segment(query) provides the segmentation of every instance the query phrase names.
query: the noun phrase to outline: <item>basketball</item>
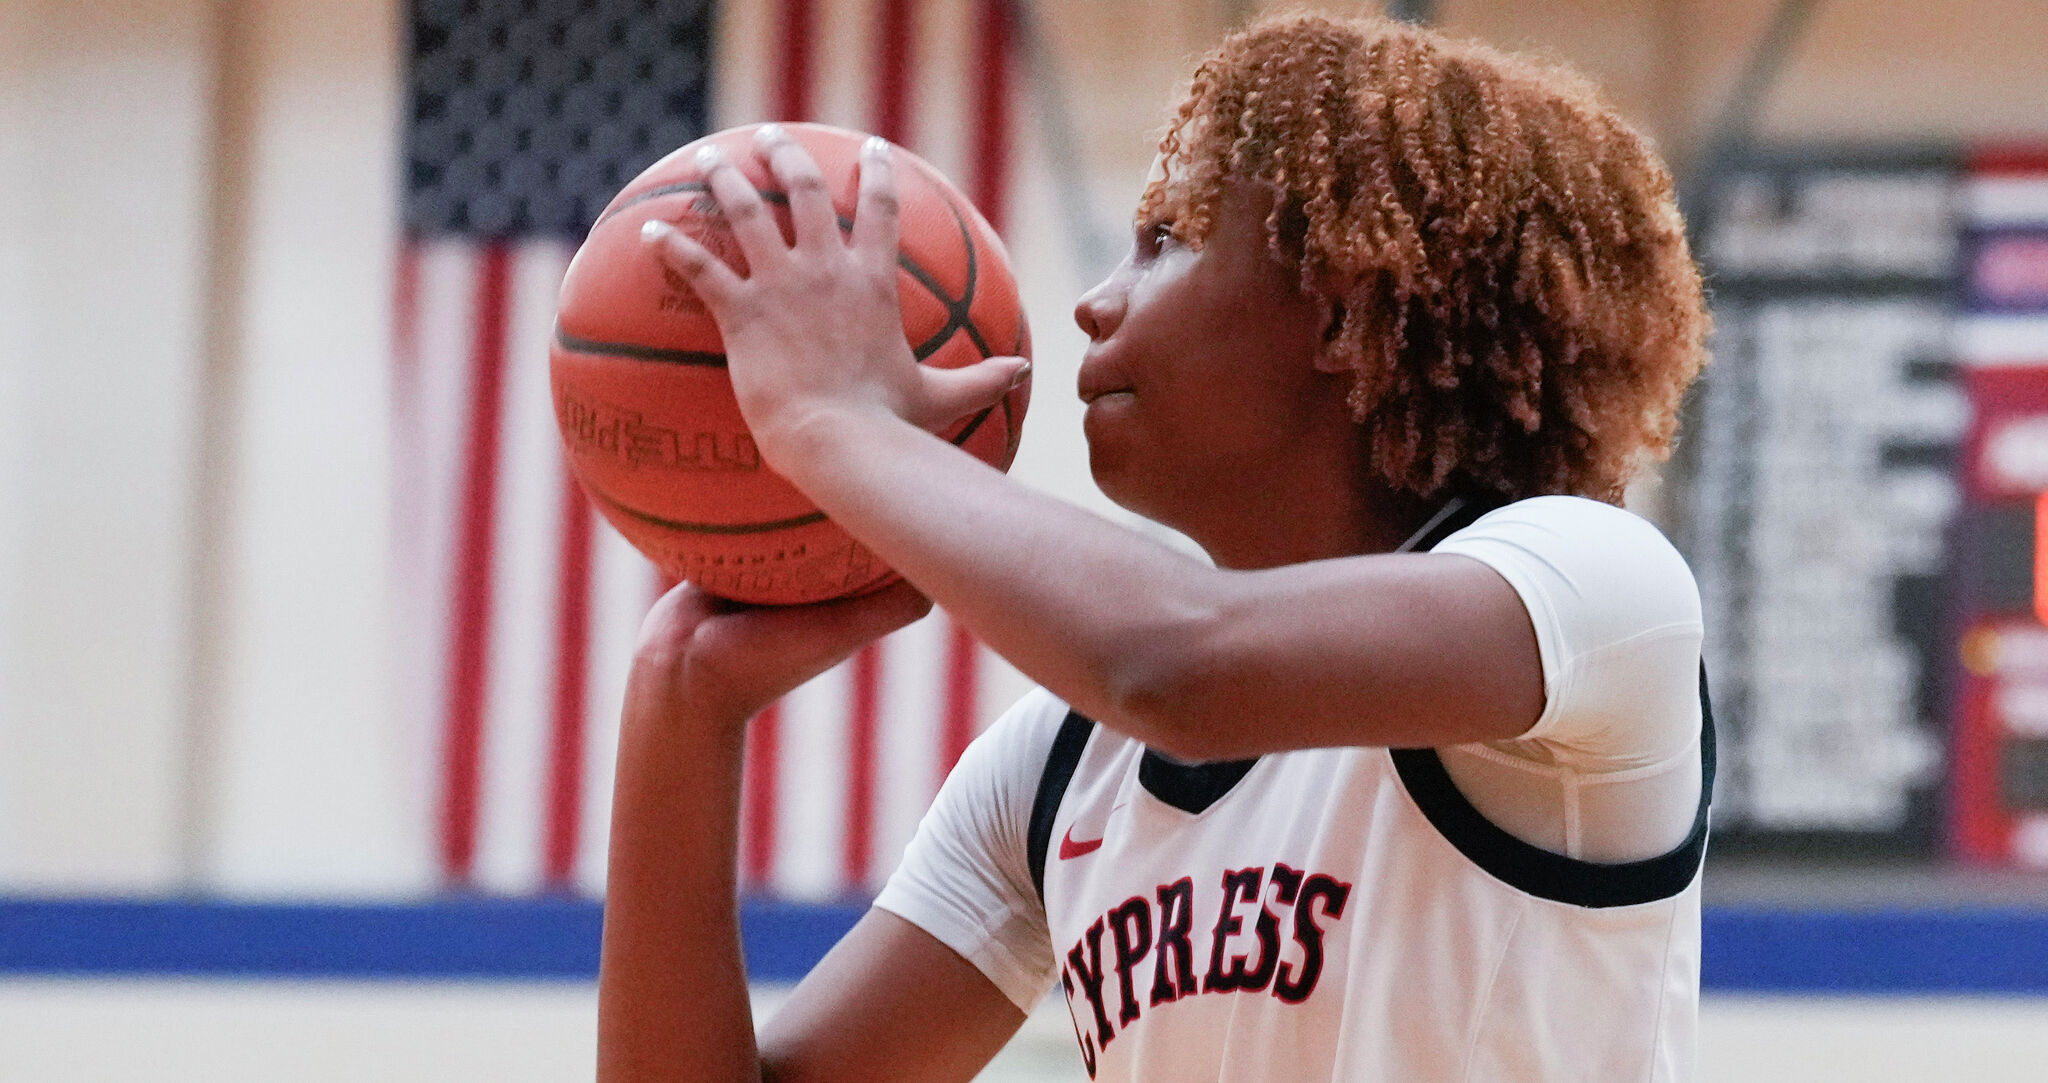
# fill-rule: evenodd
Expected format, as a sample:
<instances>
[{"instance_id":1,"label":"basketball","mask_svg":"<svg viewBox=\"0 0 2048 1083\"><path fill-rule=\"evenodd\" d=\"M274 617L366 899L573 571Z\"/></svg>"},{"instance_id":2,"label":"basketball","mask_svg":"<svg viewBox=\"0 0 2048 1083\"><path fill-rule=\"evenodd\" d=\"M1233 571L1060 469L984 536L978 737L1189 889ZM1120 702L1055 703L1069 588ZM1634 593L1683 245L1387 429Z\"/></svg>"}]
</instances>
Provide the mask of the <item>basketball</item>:
<instances>
[{"instance_id":1,"label":"basketball","mask_svg":"<svg viewBox=\"0 0 2048 1083\"><path fill-rule=\"evenodd\" d=\"M699 146L715 142L755 185L791 237L786 197L753 149L753 125L723 130L670 153L625 186L601 213L564 275L550 355L555 414L573 471L605 518L665 574L731 600L761 604L802 604L862 593L887 584L893 573L763 462L742 417L727 374L719 331L702 302L640 242L642 224L657 217L678 227L745 274L744 259L694 160ZM898 285L904 332L919 362L951 369L1001 355L1029 355L1029 335L1013 272L993 228L934 167L899 147L891 147L901 218ZM821 125L792 123L785 128L819 163L843 229L850 229L856 200L858 152L866 134ZM939 435L995 467L1007 470L1015 453L1030 388L1027 381L991 408L961 420Z\"/></svg>"}]
</instances>

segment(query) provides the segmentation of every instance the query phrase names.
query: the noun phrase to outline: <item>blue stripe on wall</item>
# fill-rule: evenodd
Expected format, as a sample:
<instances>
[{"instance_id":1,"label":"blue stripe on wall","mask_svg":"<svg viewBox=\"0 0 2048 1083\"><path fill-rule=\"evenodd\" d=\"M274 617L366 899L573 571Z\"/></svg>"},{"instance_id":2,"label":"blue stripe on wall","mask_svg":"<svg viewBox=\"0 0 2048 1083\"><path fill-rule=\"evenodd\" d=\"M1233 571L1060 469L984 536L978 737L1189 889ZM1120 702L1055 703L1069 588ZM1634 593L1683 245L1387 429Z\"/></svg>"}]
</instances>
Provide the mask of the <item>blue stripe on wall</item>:
<instances>
[{"instance_id":1,"label":"blue stripe on wall","mask_svg":"<svg viewBox=\"0 0 2048 1083\"><path fill-rule=\"evenodd\" d=\"M1734 992L1869 994L2048 994L2048 910L2009 908L1822 910L1711 908L1703 914L1702 984L1707 990Z\"/></svg>"},{"instance_id":2,"label":"blue stripe on wall","mask_svg":"<svg viewBox=\"0 0 2048 1083\"><path fill-rule=\"evenodd\" d=\"M590 980L596 975L602 920L602 905L592 901L453 899L406 905L323 905L104 900L0 900L0 975L142 975L547 980ZM750 901L742 907L743 941L751 973L758 980L782 981L800 978L855 922L865 908Z\"/></svg>"},{"instance_id":3,"label":"blue stripe on wall","mask_svg":"<svg viewBox=\"0 0 2048 1083\"><path fill-rule=\"evenodd\" d=\"M596 973L602 914L599 903L574 900L496 900L460 898L405 905L323 905L111 900L0 900L0 975L257 977L384 979L588 980ZM1702 985L1711 992L1866 995L1967 993L2048 995L2048 909L1882 909L1843 911L1713 908L1704 913ZM786 982L801 977L860 917L861 905L809 905L753 900L742 905L743 941L752 977Z\"/></svg>"}]
</instances>

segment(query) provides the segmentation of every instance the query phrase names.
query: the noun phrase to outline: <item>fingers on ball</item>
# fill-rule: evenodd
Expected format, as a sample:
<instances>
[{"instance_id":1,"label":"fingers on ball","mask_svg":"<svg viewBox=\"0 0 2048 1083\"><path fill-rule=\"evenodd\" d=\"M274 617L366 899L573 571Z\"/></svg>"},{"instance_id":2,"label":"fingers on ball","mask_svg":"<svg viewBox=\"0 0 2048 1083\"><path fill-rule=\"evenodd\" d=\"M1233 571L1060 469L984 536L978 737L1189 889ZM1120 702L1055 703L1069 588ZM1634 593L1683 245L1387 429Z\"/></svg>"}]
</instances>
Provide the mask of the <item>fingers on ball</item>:
<instances>
[{"instance_id":1,"label":"fingers on ball","mask_svg":"<svg viewBox=\"0 0 2048 1083\"><path fill-rule=\"evenodd\" d=\"M662 219L649 219L641 228L641 241L654 247L662 261L685 278L696 292L707 300L715 302L725 299L742 281L728 264L692 237Z\"/></svg>"},{"instance_id":2,"label":"fingers on ball","mask_svg":"<svg viewBox=\"0 0 2048 1083\"><path fill-rule=\"evenodd\" d=\"M899 241L900 203L893 177L893 166L888 142L875 135L864 142L859 163L859 188L854 230L854 242L858 246L872 250L880 258L893 265Z\"/></svg>"},{"instance_id":3,"label":"fingers on ball","mask_svg":"<svg viewBox=\"0 0 2048 1083\"><path fill-rule=\"evenodd\" d=\"M838 240L838 217L822 172L811 154L778 124L766 124L755 130L755 147L766 161L772 174L787 194L798 247L818 247Z\"/></svg>"},{"instance_id":4,"label":"fingers on ball","mask_svg":"<svg viewBox=\"0 0 2048 1083\"><path fill-rule=\"evenodd\" d=\"M697 165L704 173L707 187L730 226L750 265L761 266L787 251L780 232L758 191L716 144L707 143L696 152Z\"/></svg>"}]
</instances>

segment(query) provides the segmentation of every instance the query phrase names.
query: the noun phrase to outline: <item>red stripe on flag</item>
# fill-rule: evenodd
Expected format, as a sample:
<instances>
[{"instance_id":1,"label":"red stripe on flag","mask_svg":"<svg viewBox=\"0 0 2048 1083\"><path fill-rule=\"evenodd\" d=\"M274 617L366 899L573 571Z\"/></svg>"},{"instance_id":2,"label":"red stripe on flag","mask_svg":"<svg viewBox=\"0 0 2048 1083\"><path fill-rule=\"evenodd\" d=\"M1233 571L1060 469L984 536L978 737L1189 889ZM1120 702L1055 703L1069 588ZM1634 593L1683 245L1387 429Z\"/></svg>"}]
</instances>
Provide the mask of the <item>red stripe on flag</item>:
<instances>
[{"instance_id":1,"label":"red stripe on flag","mask_svg":"<svg viewBox=\"0 0 2048 1083\"><path fill-rule=\"evenodd\" d=\"M545 830L543 871L546 885L557 889L571 888L580 837L586 713L587 670L589 665L591 569L594 527L590 506L581 487L564 465L562 477L561 547L558 566L558 608L556 630L556 667Z\"/></svg>"},{"instance_id":2,"label":"red stripe on flag","mask_svg":"<svg viewBox=\"0 0 2048 1083\"><path fill-rule=\"evenodd\" d=\"M981 0L976 12L977 66L974 73L969 174L970 198L999 233L1005 226L1010 177L1011 137L1010 69L1012 40L1011 0ZM948 617L949 633L946 644L946 690L939 762L941 778L952 769L974 736L977 722L982 647L969 631Z\"/></svg>"},{"instance_id":3,"label":"red stripe on flag","mask_svg":"<svg viewBox=\"0 0 2048 1083\"><path fill-rule=\"evenodd\" d=\"M978 63L973 89L974 99L969 197L999 232L1005 227L1011 152L1010 60L1011 56L1011 0L980 0L977 19Z\"/></svg>"},{"instance_id":4,"label":"red stripe on flag","mask_svg":"<svg viewBox=\"0 0 2048 1083\"><path fill-rule=\"evenodd\" d=\"M914 65L916 0L884 0L880 14L875 61L874 130L884 138L900 145L911 143L910 90Z\"/></svg>"},{"instance_id":5,"label":"red stripe on flag","mask_svg":"<svg viewBox=\"0 0 2048 1083\"><path fill-rule=\"evenodd\" d=\"M812 112L813 48L816 13L814 0L781 0L781 29L777 51L781 62L774 106L775 119L794 122L808 120Z\"/></svg>"},{"instance_id":6,"label":"red stripe on flag","mask_svg":"<svg viewBox=\"0 0 2048 1083\"><path fill-rule=\"evenodd\" d=\"M876 641L859 652L852 662L847 747L847 781L842 861L843 887L851 891L862 890L867 884L873 848L875 778L880 716L884 644Z\"/></svg>"},{"instance_id":7,"label":"red stripe on flag","mask_svg":"<svg viewBox=\"0 0 2048 1083\"><path fill-rule=\"evenodd\" d=\"M945 692L942 710L938 782L943 782L975 736L978 711L980 644L964 626L946 616L947 633L945 671Z\"/></svg>"},{"instance_id":8,"label":"red stripe on flag","mask_svg":"<svg viewBox=\"0 0 2048 1083\"><path fill-rule=\"evenodd\" d=\"M848 720L847 765L842 863L844 887L858 891L869 883L874 847L876 778L879 772L882 680L886 645L878 641L865 648L853 659ZM912 104L912 69L914 41L914 5L912 0L884 0L876 35L874 115L877 133L899 144L907 141Z\"/></svg>"},{"instance_id":9,"label":"red stripe on flag","mask_svg":"<svg viewBox=\"0 0 2048 1083\"><path fill-rule=\"evenodd\" d=\"M477 842L481 758L490 628L493 546L509 297L510 251L504 243L492 243L481 251L472 328L469 429L464 458L457 559L454 574L443 759L444 773L441 844L444 877L459 883L470 880Z\"/></svg>"},{"instance_id":10,"label":"red stripe on flag","mask_svg":"<svg viewBox=\"0 0 2048 1083\"><path fill-rule=\"evenodd\" d=\"M746 835L742 861L742 881L754 888L768 887L772 873L777 823L779 817L777 781L780 773L780 705L772 703L749 723L743 772L743 794ZM775 120L800 121L809 119L812 110L813 48L817 12L814 0L781 0L776 48L780 65L771 111Z\"/></svg>"},{"instance_id":11,"label":"red stripe on flag","mask_svg":"<svg viewBox=\"0 0 2048 1083\"><path fill-rule=\"evenodd\" d=\"M765 889L771 881L775 851L778 808L776 794L780 720L780 704L771 704L750 722L746 737L746 755L743 779L743 813L746 832L742 860L742 883L751 890Z\"/></svg>"}]
</instances>

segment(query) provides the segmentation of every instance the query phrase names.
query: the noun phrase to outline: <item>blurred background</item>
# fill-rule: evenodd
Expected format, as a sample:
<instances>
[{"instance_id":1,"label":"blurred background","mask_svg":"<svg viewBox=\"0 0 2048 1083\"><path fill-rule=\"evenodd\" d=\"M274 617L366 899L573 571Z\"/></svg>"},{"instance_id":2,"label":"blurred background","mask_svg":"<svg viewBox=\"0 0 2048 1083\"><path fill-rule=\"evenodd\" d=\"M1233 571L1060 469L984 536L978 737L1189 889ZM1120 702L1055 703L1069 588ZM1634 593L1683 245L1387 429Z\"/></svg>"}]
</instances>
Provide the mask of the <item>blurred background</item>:
<instances>
[{"instance_id":1,"label":"blurred background","mask_svg":"<svg viewBox=\"0 0 2048 1083\"><path fill-rule=\"evenodd\" d=\"M664 152L718 126L807 118L884 133L946 170L1006 235L1033 321L1039 378L1016 475L1143 530L1091 487L1071 384L1083 342L1070 305L1119 258L1160 126L1196 56L1266 4L1225 0L0 0L0 1080L579 1079L592 1071L596 947L616 710L634 628L659 588L652 570L592 515L563 468L544 382L555 286L581 232L614 190ZM1708 874L1701 1079L2039 1079L2048 1047L2048 519L2048 5L2035 0L1391 0L1392 14L1569 61L1588 72L1672 162L1716 302L1714 365L1690 401L1680 456L1629 498L1684 548L1702 584L1723 753ZM887 873L957 752L1026 682L938 614L788 698L750 731L742 857L749 953L764 1012L850 922ZM989 1079L1080 1079L1065 1009L1055 1000L1030 1023Z\"/></svg>"}]
</instances>

